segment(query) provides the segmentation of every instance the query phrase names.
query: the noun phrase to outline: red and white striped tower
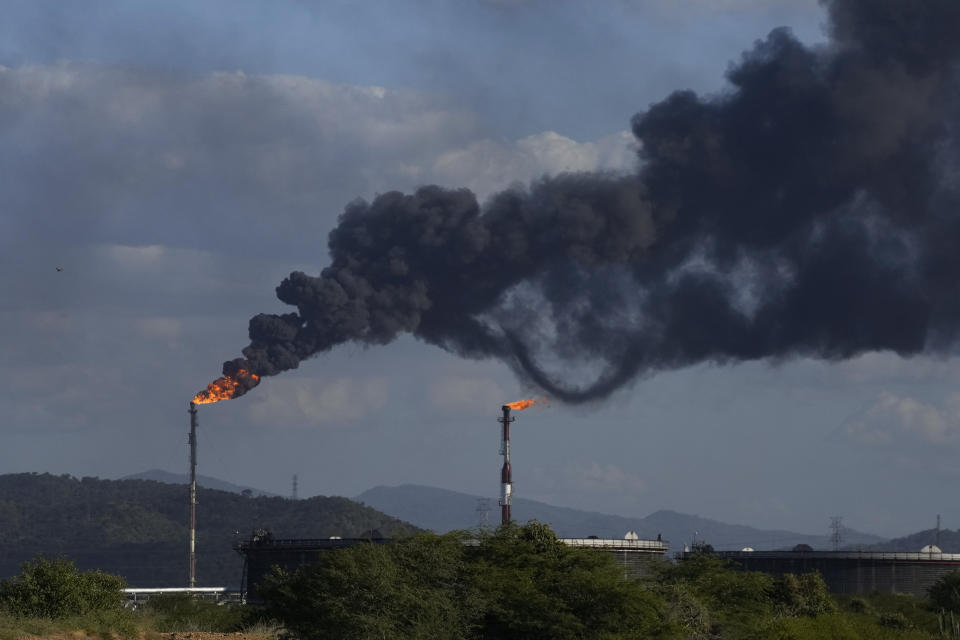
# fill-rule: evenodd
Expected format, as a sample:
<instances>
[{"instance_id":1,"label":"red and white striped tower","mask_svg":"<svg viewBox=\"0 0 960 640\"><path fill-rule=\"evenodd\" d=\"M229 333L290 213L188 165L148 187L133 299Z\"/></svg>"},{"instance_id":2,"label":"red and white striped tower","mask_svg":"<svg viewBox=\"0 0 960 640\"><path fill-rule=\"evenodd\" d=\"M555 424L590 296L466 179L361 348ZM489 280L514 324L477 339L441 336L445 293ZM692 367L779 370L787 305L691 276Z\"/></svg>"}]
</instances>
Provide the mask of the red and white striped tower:
<instances>
[{"instance_id":1,"label":"red and white striped tower","mask_svg":"<svg viewBox=\"0 0 960 640\"><path fill-rule=\"evenodd\" d=\"M500 453L503 455L504 460L501 472L501 494L499 502L501 509L501 523L506 524L511 521L512 481L512 473L510 461L510 424L516 419L510 416L511 410L509 406L503 404L502 408L503 416L497 420L502 424L502 440Z\"/></svg>"}]
</instances>

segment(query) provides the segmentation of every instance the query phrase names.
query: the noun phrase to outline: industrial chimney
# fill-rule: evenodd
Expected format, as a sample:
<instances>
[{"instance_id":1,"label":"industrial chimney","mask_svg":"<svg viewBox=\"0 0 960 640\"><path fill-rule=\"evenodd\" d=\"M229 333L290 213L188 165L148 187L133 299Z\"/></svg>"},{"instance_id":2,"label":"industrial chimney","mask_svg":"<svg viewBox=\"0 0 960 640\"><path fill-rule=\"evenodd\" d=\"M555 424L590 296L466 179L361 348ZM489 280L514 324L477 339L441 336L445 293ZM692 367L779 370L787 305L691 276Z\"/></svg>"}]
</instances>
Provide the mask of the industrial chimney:
<instances>
[{"instance_id":1,"label":"industrial chimney","mask_svg":"<svg viewBox=\"0 0 960 640\"><path fill-rule=\"evenodd\" d=\"M502 408L503 416L497 420L502 424L502 440L500 453L503 455L504 460L501 472L501 496L499 502L501 509L501 523L506 524L511 521L512 481L512 473L510 461L510 424L516 419L511 416L511 410L509 406L503 404Z\"/></svg>"},{"instance_id":2,"label":"industrial chimney","mask_svg":"<svg viewBox=\"0 0 960 640\"><path fill-rule=\"evenodd\" d=\"M197 440L196 436L197 422L197 410L194 402L190 402L189 408L190 420L190 431L188 441L190 448L190 514L188 568L189 582L188 586L191 588L195 587L196 556L195 551L196 527L196 488Z\"/></svg>"}]
</instances>

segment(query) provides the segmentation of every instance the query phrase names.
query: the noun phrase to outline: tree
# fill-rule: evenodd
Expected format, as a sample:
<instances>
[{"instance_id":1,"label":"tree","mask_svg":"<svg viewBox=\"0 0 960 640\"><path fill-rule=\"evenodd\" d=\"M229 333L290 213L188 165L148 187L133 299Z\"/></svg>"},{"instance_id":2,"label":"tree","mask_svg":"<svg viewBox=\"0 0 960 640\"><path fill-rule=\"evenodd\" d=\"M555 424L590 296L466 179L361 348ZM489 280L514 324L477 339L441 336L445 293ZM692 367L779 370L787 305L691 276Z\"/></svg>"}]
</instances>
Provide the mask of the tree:
<instances>
[{"instance_id":1,"label":"tree","mask_svg":"<svg viewBox=\"0 0 960 640\"><path fill-rule=\"evenodd\" d=\"M532 521L524 525L508 524L482 539L478 549L468 556L474 564L478 596L485 606L480 625L480 637L487 639L551 638L558 640L567 639L661 637L670 633L663 600L643 587L639 582L625 577L622 568L617 567L610 555L592 550L570 548L559 541L547 525Z\"/></svg>"},{"instance_id":2,"label":"tree","mask_svg":"<svg viewBox=\"0 0 960 640\"><path fill-rule=\"evenodd\" d=\"M476 615L468 589L462 536L455 534L440 536L421 534L388 545L371 543L357 545L323 554L317 563L292 573L276 571L258 586L258 592L266 603L265 614L282 622L298 638L305 640L315 639L348 640L361 638L431 640L470 638L471 619Z\"/></svg>"},{"instance_id":3,"label":"tree","mask_svg":"<svg viewBox=\"0 0 960 640\"><path fill-rule=\"evenodd\" d=\"M759 622L773 615L771 593L774 581L773 577L765 573L736 571L731 562L705 553L692 554L676 565L664 564L656 577L654 588L670 602L672 616L683 615L679 620L688 636L696 638L737 637L744 635Z\"/></svg>"},{"instance_id":4,"label":"tree","mask_svg":"<svg viewBox=\"0 0 960 640\"><path fill-rule=\"evenodd\" d=\"M771 597L775 611L779 616L796 617L802 616L813 617L824 614L833 613L837 610L836 604L830 595L821 575L817 573L807 573L801 575L787 574L776 578L771 593Z\"/></svg>"},{"instance_id":5,"label":"tree","mask_svg":"<svg viewBox=\"0 0 960 640\"><path fill-rule=\"evenodd\" d=\"M49 560L41 557L21 565L21 573L13 579L0 581L0 608L13 615L28 617L38 617L54 619L91 612L120 608L123 602L125 582L122 578L95 571L79 573L72 562L62 559Z\"/></svg>"},{"instance_id":6,"label":"tree","mask_svg":"<svg viewBox=\"0 0 960 640\"><path fill-rule=\"evenodd\" d=\"M350 640L363 638L431 640L506 639L607 640L666 637L671 629L661 599L624 574L609 555L598 551L571 549L561 543L546 525L534 522L521 526L509 524L475 541L462 532L444 535L422 534L388 544L360 544L324 554L318 563L290 574L276 570L257 590L266 603L266 615L278 619L296 636L305 640L324 638Z\"/></svg>"},{"instance_id":7,"label":"tree","mask_svg":"<svg viewBox=\"0 0 960 640\"><path fill-rule=\"evenodd\" d=\"M955 571L944 575L937 580L928 590L930 603L933 608L953 612L960 612L960 572Z\"/></svg>"}]
</instances>

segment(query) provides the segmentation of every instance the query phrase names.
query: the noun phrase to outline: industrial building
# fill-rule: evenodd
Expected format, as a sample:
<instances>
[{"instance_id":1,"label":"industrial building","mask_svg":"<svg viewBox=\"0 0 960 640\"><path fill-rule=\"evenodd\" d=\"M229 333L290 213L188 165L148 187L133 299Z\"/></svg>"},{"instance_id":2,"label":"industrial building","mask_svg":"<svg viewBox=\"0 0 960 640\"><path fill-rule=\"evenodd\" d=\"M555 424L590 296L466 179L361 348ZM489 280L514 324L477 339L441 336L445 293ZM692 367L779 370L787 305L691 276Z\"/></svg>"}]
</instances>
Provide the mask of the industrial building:
<instances>
[{"instance_id":1,"label":"industrial building","mask_svg":"<svg viewBox=\"0 0 960 640\"><path fill-rule=\"evenodd\" d=\"M581 538L560 538L561 542L571 547L601 551L611 554L617 564L625 569L625 573L634 577L642 577L650 574L653 561L660 561L665 560L669 545L667 541L639 539L634 532L628 532L627 536L623 539Z\"/></svg>"},{"instance_id":2,"label":"industrial building","mask_svg":"<svg viewBox=\"0 0 960 640\"><path fill-rule=\"evenodd\" d=\"M267 531L257 531L249 541L240 543L234 548L244 556L242 588L248 602L258 601L257 586L275 565L289 571L317 562L322 553L358 544L368 543L389 544L389 540L373 536L366 538L292 539L274 539ZM662 540L642 540L631 530L623 539L577 538L560 538L561 542L571 547L611 554L618 565L624 568L626 574L637 577L650 573L650 561L664 559L669 544ZM511 414L511 410L522 410L537 403L536 399L507 403L501 407L502 416L497 420L501 426L501 442L500 453L503 457L500 476L501 490L499 504L501 508L501 523L505 525L512 521L512 468L510 458L510 428L515 419ZM467 545L479 543L468 540Z\"/></svg>"},{"instance_id":3,"label":"industrial building","mask_svg":"<svg viewBox=\"0 0 960 640\"><path fill-rule=\"evenodd\" d=\"M926 547L922 552L834 551L795 550L791 551L735 551L717 552L713 555L731 560L743 570L764 572L776 575L820 572L831 594L866 594L874 592L910 594L919 597L926 597L928 588L944 575L960 569L960 554L943 553L935 547ZM676 557L681 561L693 554L681 551Z\"/></svg>"},{"instance_id":4,"label":"industrial building","mask_svg":"<svg viewBox=\"0 0 960 640\"><path fill-rule=\"evenodd\" d=\"M238 544L234 547L244 558L242 589L246 602L255 602L259 600L257 586L274 566L290 571L317 562L323 553L359 544L389 544L391 539L381 538L276 539L263 531L259 531L249 540ZM560 538L561 542L571 547L609 553L628 575L639 577L648 574L652 561L662 561L668 549L668 542L659 540L641 540L631 531L625 539L574 538ZM475 539L465 544L479 544Z\"/></svg>"}]
</instances>

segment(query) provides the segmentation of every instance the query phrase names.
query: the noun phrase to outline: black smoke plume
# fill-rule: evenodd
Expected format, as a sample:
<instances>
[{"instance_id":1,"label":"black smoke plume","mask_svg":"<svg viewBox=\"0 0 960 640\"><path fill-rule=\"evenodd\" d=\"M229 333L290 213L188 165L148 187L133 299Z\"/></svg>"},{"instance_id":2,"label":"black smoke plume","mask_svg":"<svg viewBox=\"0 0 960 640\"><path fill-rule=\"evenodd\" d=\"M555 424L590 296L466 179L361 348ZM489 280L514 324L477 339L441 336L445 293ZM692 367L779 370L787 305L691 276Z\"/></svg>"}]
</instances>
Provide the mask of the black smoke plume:
<instances>
[{"instance_id":1,"label":"black smoke plume","mask_svg":"<svg viewBox=\"0 0 960 640\"><path fill-rule=\"evenodd\" d=\"M244 365L260 376L274 375L345 341L386 344L404 332L465 357L497 357L555 398L574 403L602 398L637 376L696 363L804 356L833 360L872 350L890 350L903 355L949 351L957 342L960 311L960 195L958 165L960 3L956 0L828 0L829 43L811 49L783 29L774 30L728 69L729 89L712 97L681 90L633 117L632 127L641 148L637 175L565 174L500 193L481 208L471 191L426 186L409 195L393 192L349 204L329 238L331 263L317 278L295 271L276 288L279 299L297 309L293 314L254 316L249 327L251 343L224 371ZM572 380L564 371L591 371L591 382Z\"/></svg>"}]
</instances>

